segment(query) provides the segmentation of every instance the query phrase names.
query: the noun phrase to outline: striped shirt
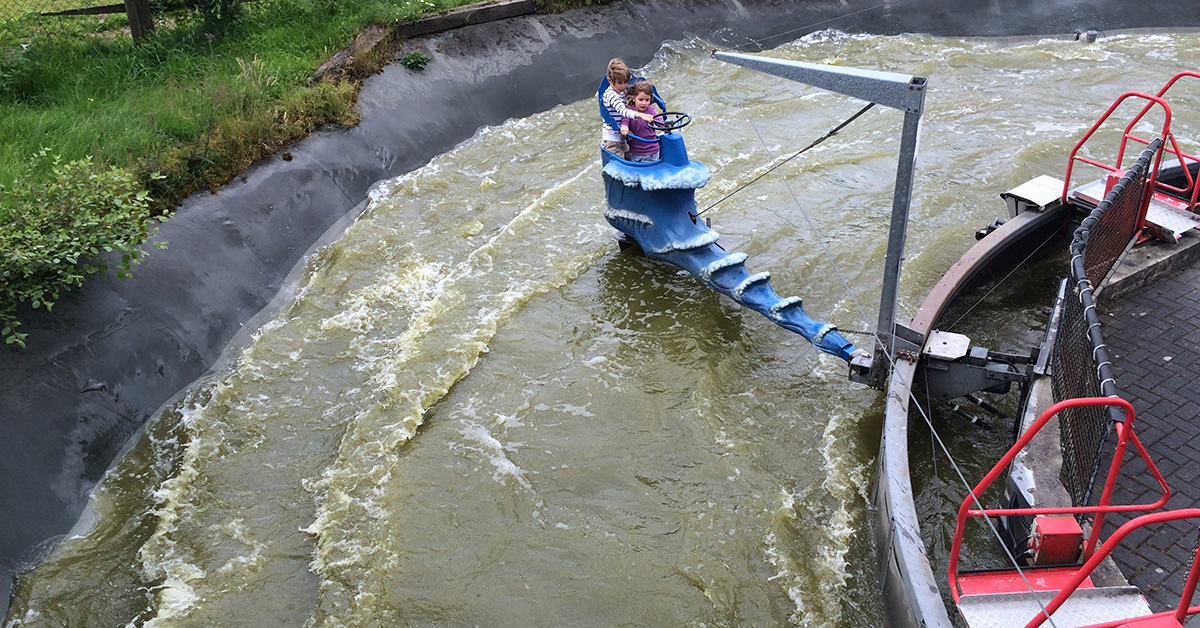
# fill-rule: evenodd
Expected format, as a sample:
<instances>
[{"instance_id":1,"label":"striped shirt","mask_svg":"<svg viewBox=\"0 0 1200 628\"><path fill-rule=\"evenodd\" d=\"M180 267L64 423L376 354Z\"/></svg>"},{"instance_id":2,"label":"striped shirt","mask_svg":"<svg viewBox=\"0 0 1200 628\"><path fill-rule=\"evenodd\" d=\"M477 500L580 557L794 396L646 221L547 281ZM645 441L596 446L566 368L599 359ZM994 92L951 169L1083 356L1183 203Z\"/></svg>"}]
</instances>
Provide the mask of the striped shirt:
<instances>
[{"instance_id":1,"label":"striped shirt","mask_svg":"<svg viewBox=\"0 0 1200 628\"><path fill-rule=\"evenodd\" d=\"M635 118L634 111L627 107L623 96L614 91L610 85L605 91L602 97L602 101L611 116L619 122L624 118ZM624 140L618 129L613 129L608 123L602 124L602 141L610 141L619 142Z\"/></svg>"}]
</instances>

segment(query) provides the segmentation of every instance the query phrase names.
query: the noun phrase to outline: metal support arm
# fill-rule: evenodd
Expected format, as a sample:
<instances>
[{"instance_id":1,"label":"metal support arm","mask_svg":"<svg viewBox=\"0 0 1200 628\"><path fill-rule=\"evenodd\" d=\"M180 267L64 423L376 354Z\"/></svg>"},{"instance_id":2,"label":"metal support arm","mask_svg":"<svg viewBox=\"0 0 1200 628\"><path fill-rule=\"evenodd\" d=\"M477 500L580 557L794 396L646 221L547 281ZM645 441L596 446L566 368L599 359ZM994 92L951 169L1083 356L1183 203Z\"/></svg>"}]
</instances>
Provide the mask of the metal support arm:
<instances>
[{"instance_id":1,"label":"metal support arm","mask_svg":"<svg viewBox=\"0 0 1200 628\"><path fill-rule=\"evenodd\" d=\"M713 52L715 59L851 97L857 98L920 116L923 111L925 78L894 73L847 67L816 64L735 53Z\"/></svg>"},{"instance_id":2,"label":"metal support arm","mask_svg":"<svg viewBox=\"0 0 1200 628\"><path fill-rule=\"evenodd\" d=\"M865 378L872 387L884 389L897 348L894 343L899 280L903 257L919 139L920 120L923 110L927 78L861 69L815 64L734 53L714 52L713 57L719 60L903 111L905 115L898 159L898 164L878 320L878 341L869 373Z\"/></svg>"}]
</instances>

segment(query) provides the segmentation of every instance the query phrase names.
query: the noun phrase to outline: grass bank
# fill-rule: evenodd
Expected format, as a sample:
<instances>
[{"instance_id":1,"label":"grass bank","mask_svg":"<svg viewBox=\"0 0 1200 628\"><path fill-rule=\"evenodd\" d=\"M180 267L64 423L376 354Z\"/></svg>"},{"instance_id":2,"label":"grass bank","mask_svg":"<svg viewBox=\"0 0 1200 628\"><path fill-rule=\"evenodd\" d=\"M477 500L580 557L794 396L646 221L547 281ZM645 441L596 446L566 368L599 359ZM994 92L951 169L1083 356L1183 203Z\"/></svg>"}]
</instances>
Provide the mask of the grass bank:
<instances>
[{"instance_id":1,"label":"grass bank","mask_svg":"<svg viewBox=\"0 0 1200 628\"><path fill-rule=\"evenodd\" d=\"M465 0L258 0L241 4L215 20L210 7L237 0L209 0L210 13L194 10L157 11L157 31L137 45L130 39L125 15L46 18L33 13L0 15L0 338L23 346L24 337L17 329L22 308L52 306L61 293L82 283L78 268L110 248L81 230L114 222L109 213L145 222L132 231L143 234L181 198L198 189L219 187L255 161L323 126L357 124L354 107L361 80L393 60L400 43L387 40L343 71L312 83L312 73L370 24L392 26L470 3ZM111 177L87 187L90 218L81 222L63 193L61 164L77 164L68 169L76 179L89 169L102 176L121 171L135 183L105 184ZM591 2L551 0L544 10L553 11ZM129 195L144 199L150 210L126 211ZM40 206L36 199L52 193L58 200L53 209ZM67 249L46 243L71 242Z\"/></svg>"},{"instance_id":2,"label":"grass bank","mask_svg":"<svg viewBox=\"0 0 1200 628\"><path fill-rule=\"evenodd\" d=\"M355 124L356 79L305 83L315 69L369 24L412 20L462 0L261 0L242 5L241 16L216 33L197 11L166 13L166 22L147 41L135 45L125 33L125 16L50 18L24 17L0 28L0 184L10 183L27 165L30 155L44 147L70 161L91 155L97 164L118 165L139 173L160 172L166 176L150 192L167 204L199 187L218 185L256 158L325 124Z\"/></svg>"}]
</instances>

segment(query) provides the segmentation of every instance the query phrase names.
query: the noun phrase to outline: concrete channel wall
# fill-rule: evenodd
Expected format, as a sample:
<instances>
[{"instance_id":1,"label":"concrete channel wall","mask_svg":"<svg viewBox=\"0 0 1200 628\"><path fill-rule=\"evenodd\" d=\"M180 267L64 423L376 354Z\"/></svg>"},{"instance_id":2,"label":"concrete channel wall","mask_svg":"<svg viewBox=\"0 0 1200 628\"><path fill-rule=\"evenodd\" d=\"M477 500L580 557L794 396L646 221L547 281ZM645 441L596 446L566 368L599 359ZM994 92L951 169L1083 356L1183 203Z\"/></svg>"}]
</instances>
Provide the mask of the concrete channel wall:
<instances>
[{"instance_id":1,"label":"concrete channel wall","mask_svg":"<svg viewBox=\"0 0 1200 628\"><path fill-rule=\"evenodd\" d=\"M821 28L884 34L915 32L954 36L1069 35L1076 29L1200 25L1200 0L1145 0L1134 15L1121 0L905 0L656 2L637 0L551 15L532 15L463 27L419 39L432 61L419 75L395 63L365 83L358 101L363 120L356 128L321 131L287 149L293 159L265 158L217 194L200 193L184 201L160 233L170 248L152 253L128 281L96 280L58 302L53 313L25 312L29 348L0 347L0 608L6 607L12 573L34 562L59 537L70 530L87 504L89 493L127 441L160 407L215 365L280 291L293 268L321 237L336 237L361 206L372 183L411 171L474 134L479 128L591 96L608 58L621 55L633 68L648 62L664 40L696 36L723 47L743 46L745 52L772 47Z\"/></svg>"}]
</instances>

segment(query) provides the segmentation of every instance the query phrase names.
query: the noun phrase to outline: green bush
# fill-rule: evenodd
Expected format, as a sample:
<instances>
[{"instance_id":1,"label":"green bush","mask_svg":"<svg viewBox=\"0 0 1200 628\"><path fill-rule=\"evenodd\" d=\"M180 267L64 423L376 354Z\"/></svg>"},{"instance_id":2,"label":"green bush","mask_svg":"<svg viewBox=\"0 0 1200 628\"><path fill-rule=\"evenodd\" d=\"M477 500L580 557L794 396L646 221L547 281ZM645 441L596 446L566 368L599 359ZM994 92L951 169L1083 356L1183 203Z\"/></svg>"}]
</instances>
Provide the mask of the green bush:
<instances>
[{"instance_id":1,"label":"green bush","mask_svg":"<svg viewBox=\"0 0 1200 628\"><path fill-rule=\"evenodd\" d=\"M117 167L95 168L90 157L65 163L57 155L51 156L48 149L41 149L10 186L0 185L0 334L7 344L17 344L24 347L27 334L19 333L18 304L28 302L33 308L52 307L62 291L81 286L87 276L107 273L106 253L119 255L116 274L121 280L129 275L130 269L145 253L141 246L158 231L155 222L167 220L166 214L153 215L149 194L132 173Z\"/></svg>"},{"instance_id":2,"label":"green bush","mask_svg":"<svg viewBox=\"0 0 1200 628\"><path fill-rule=\"evenodd\" d=\"M237 19L241 13L241 5L243 0L197 0L196 5L202 18L205 28L216 33L224 33ZM211 43L212 34L206 33Z\"/></svg>"}]
</instances>

